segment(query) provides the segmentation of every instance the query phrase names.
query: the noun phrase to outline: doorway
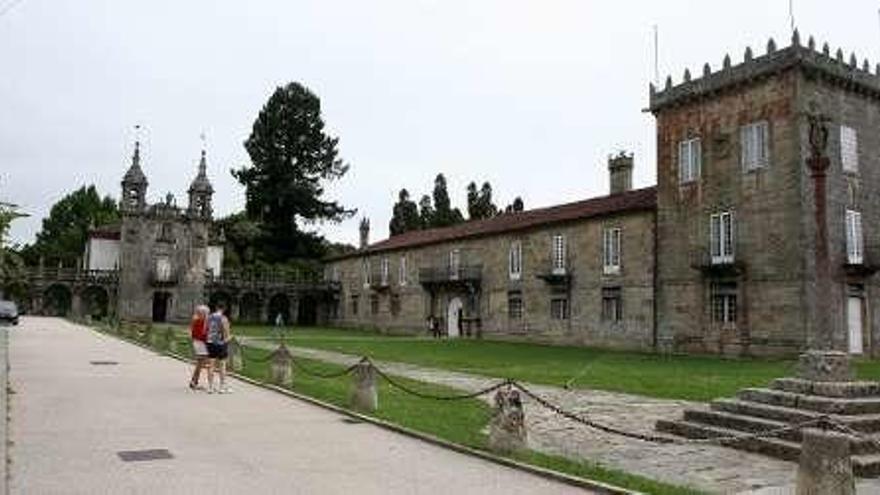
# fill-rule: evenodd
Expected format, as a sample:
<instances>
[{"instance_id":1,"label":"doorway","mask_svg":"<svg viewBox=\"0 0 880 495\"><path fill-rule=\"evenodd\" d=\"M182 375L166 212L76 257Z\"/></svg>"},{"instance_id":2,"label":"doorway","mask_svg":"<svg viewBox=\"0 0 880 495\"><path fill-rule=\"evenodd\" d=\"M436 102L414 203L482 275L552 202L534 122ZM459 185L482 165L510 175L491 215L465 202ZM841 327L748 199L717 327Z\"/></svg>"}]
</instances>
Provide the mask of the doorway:
<instances>
[{"instance_id":1,"label":"doorway","mask_svg":"<svg viewBox=\"0 0 880 495\"><path fill-rule=\"evenodd\" d=\"M447 310L447 336L451 338L454 337L456 338L460 336L460 328L463 304L460 298L457 297L450 300Z\"/></svg>"},{"instance_id":2,"label":"doorway","mask_svg":"<svg viewBox=\"0 0 880 495\"><path fill-rule=\"evenodd\" d=\"M152 322L166 322L167 320L169 303L171 298L171 294L167 292L155 292L153 296L152 317Z\"/></svg>"},{"instance_id":3,"label":"doorway","mask_svg":"<svg viewBox=\"0 0 880 495\"><path fill-rule=\"evenodd\" d=\"M849 339L849 350L850 354L861 354L864 352L863 335L863 298L855 296L848 296L847 309L847 320Z\"/></svg>"}]
</instances>

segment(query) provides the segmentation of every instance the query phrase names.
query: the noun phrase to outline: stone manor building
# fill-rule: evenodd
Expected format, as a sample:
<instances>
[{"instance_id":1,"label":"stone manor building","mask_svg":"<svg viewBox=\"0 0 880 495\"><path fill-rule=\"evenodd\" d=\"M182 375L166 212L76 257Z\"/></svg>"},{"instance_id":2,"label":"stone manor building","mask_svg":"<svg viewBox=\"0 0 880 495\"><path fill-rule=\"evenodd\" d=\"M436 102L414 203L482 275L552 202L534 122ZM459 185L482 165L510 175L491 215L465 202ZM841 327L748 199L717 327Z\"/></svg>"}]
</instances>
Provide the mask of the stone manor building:
<instances>
[{"instance_id":1,"label":"stone manor building","mask_svg":"<svg viewBox=\"0 0 880 495\"><path fill-rule=\"evenodd\" d=\"M368 245L368 223L363 222L360 251L328 260L325 276L340 289L327 311L331 324L421 333L434 320L449 337L473 335L630 349L736 354L791 354L815 344L819 322L832 331L834 347L856 354L880 354L880 290L876 274L880 234L880 70L814 42L802 43L796 31L789 46L778 50L772 39L761 56L747 49L741 63L734 64L728 55L716 71L707 64L696 78L688 70L678 85L668 78L664 88L650 87L648 110L655 116L657 135L657 187L631 190L632 156L623 154L609 157L610 195L438 229L413 231ZM812 169L807 163L827 163L827 170Z\"/></svg>"}]
</instances>

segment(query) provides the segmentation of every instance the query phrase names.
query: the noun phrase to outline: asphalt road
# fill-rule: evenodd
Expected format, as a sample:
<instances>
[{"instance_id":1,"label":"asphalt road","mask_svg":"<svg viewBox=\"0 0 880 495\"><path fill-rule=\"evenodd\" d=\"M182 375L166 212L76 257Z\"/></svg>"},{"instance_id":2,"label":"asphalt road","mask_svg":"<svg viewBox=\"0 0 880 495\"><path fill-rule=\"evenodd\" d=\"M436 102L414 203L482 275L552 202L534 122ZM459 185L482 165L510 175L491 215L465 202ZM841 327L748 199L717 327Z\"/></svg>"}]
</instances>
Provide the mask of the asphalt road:
<instances>
[{"instance_id":1,"label":"asphalt road","mask_svg":"<svg viewBox=\"0 0 880 495\"><path fill-rule=\"evenodd\" d=\"M241 382L232 381L233 393L221 396L189 391L186 387L190 366L59 319L29 317L10 332L11 418L10 422L11 494L65 493L174 493L249 494L278 493L328 494L548 494L585 493L570 486L451 451L365 423L351 424L342 415ZM166 449L172 458L125 462L119 452ZM93 364L92 361L114 361L119 364Z\"/></svg>"}]
</instances>

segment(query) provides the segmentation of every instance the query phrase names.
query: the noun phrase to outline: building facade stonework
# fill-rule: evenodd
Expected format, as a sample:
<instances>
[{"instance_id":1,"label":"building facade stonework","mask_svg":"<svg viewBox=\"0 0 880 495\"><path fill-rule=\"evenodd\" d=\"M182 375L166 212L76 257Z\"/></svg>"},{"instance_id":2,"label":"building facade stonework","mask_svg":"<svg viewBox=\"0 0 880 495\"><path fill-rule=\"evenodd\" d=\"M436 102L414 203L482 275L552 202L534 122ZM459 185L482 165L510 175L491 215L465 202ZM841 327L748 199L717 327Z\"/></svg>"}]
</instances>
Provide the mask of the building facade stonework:
<instances>
[{"instance_id":1,"label":"building facade stonework","mask_svg":"<svg viewBox=\"0 0 880 495\"><path fill-rule=\"evenodd\" d=\"M557 343L676 352L700 352L738 355L792 354L814 345L826 330L833 347L856 354L880 353L880 289L877 278L880 214L880 70L816 45L812 39L803 44L796 31L789 46L778 50L772 39L760 56L748 49L739 64L726 57L714 72L707 63L699 78L687 72L680 84L650 89L649 111L655 116L657 133L657 187L631 191L632 158L624 155L609 158L611 195L575 203L516 213L441 229L410 232L370 245L364 242L359 252L327 261L325 277L339 283L339 293L328 312L332 324L422 333L434 322L449 336L479 335ZM826 137L827 178L819 179L808 165L816 132ZM827 249L828 267L817 266L821 249ZM822 210L828 238L821 236Z\"/></svg>"}]
</instances>

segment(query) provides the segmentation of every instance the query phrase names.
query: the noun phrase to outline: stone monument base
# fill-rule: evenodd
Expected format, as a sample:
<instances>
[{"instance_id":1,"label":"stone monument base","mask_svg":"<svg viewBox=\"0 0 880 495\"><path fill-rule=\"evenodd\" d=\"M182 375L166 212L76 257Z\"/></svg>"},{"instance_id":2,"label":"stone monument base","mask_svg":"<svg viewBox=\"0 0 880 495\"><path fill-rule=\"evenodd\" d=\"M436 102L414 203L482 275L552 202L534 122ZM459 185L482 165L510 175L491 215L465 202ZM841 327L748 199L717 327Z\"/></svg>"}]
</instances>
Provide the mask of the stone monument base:
<instances>
[{"instance_id":1,"label":"stone monument base","mask_svg":"<svg viewBox=\"0 0 880 495\"><path fill-rule=\"evenodd\" d=\"M682 419L673 421L663 420L657 422L656 430L689 438L706 438L734 436L772 430L826 416L859 432L860 436L846 435L849 440L853 473L863 477L880 477L880 445L873 440L880 440L880 382L858 381L854 379L848 354L836 351L809 351L800 356L797 377L775 379L768 388L747 388L739 391L734 398L722 398L712 401L708 408L687 410ZM763 437L737 441L728 446L796 462L801 458L803 431L789 431L772 437Z\"/></svg>"}]
</instances>

